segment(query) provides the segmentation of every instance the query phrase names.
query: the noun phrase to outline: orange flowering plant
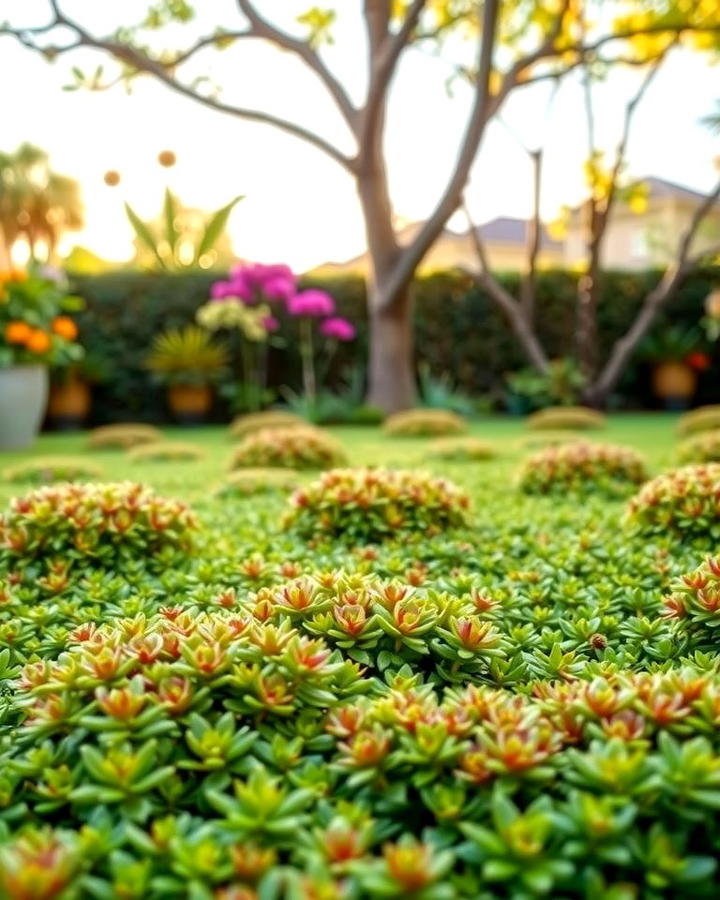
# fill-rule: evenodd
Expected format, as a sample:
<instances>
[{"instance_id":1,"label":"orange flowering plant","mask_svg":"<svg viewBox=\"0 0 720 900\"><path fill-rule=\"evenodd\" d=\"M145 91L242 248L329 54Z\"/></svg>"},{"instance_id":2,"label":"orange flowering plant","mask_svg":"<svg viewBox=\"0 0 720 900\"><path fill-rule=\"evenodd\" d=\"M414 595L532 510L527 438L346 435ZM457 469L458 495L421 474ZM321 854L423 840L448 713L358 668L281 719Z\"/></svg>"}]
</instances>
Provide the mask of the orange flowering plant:
<instances>
[{"instance_id":1,"label":"orange flowering plant","mask_svg":"<svg viewBox=\"0 0 720 900\"><path fill-rule=\"evenodd\" d=\"M69 294L63 275L48 266L25 271L0 272L0 367L22 364L45 363L63 366L79 360L84 352L77 341L78 327L68 314L82 309L82 299Z\"/></svg>"}]
</instances>

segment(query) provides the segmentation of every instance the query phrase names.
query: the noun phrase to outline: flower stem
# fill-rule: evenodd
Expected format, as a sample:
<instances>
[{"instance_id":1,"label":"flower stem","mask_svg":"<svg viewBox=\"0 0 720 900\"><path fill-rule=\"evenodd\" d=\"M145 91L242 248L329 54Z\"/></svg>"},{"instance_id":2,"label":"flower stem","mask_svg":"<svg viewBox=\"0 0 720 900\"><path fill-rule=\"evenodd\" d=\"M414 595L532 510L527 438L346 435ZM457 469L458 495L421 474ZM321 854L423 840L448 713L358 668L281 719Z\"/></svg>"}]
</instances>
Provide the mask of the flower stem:
<instances>
[{"instance_id":1,"label":"flower stem","mask_svg":"<svg viewBox=\"0 0 720 900\"><path fill-rule=\"evenodd\" d=\"M310 400L314 400L316 396L316 381L314 365L314 358L313 335L312 330L313 326L312 319L304 316L300 323L300 349L302 361L304 391L306 397Z\"/></svg>"}]
</instances>

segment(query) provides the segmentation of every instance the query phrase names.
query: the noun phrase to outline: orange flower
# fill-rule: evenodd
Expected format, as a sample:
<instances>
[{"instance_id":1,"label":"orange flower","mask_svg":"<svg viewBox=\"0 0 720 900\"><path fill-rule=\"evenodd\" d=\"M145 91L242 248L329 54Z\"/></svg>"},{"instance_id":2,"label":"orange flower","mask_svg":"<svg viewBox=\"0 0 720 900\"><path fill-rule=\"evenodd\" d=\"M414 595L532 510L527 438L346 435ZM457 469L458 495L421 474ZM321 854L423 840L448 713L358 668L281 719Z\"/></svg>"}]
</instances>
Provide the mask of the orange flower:
<instances>
[{"instance_id":1,"label":"orange flower","mask_svg":"<svg viewBox=\"0 0 720 900\"><path fill-rule=\"evenodd\" d=\"M27 349L36 354L41 354L45 353L50 349L51 343L50 334L40 329L33 329L26 342Z\"/></svg>"},{"instance_id":2,"label":"orange flower","mask_svg":"<svg viewBox=\"0 0 720 900\"><path fill-rule=\"evenodd\" d=\"M11 344L26 344L32 333L32 329L25 322L17 320L9 322L5 327L4 336L6 341Z\"/></svg>"},{"instance_id":3,"label":"orange flower","mask_svg":"<svg viewBox=\"0 0 720 900\"><path fill-rule=\"evenodd\" d=\"M16 282L23 282L27 280L28 276L27 271L10 269L11 270L0 270L0 284Z\"/></svg>"},{"instance_id":4,"label":"orange flower","mask_svg":"<svg viewBox=\"0 0 720 900\"><path fill-rule=\"evenodd\" d=\"M66 316L58 316L53 320L51 328L53 332L69 341L73 340L77 337L78 331L76 324L73 320Z\"/></svg>"}]
</instances>

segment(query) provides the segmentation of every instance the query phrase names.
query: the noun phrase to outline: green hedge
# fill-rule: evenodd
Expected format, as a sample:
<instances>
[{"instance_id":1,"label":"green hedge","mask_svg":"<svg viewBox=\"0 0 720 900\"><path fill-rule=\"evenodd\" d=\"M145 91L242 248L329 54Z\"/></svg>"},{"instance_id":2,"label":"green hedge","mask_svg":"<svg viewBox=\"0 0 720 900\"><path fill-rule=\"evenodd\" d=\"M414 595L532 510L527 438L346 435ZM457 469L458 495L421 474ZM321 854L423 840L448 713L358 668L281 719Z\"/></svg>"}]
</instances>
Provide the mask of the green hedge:
<instances>
[{"instance_id":1,"label":"green hedge","mask_svg":"<svg viewBox=\"0 0 720 900\"><path fill-rule=\"evenodd\" d=\"M88 350L112 361L114 371L111 380L97 387L96 418L100 420L129 418L155 420L165 415L164 396L142 365L153 336L160 331L192 321L217 275L202 272L179 275L125 272L97 276L78 276L73 279L75 289L87 300L87 308L80 316L81 337ZM434 372L451 369L460 385L473 394L501 391L503 374L525 365L525 361L502 315L489 298L462 273L446 272L422 278L416 283L416 357L429 363ZM542 272L538 285L538 330L551 356L566 356L573 346L576 275L562 271ZM657 281L657 273L607 273L600 311L599 331L604 353L629 324L649 287ZM311 281L333 293L339 311L358 326L358 341L343 346L334 362L331 380L349 366L365 364L367 345L367 321L363 280L354 276ZM656 327L672 324L695 326L703 314L703 300L720 275L708 269L689 278ZM291 339L285 349L270 351L270 384L298 389L300 368L295 341ZM647 368L634 362L620 387L625 405L647 405L652 403L647 384ZM704 377L700 399L712 398L716 372ZM517 291L518 276L508 274L502 279L510 291ZM284 320L282 334L288 334L293 324ZM227 411L218 407L216 416L224 417Z\"/></svg>"}]
</instances>

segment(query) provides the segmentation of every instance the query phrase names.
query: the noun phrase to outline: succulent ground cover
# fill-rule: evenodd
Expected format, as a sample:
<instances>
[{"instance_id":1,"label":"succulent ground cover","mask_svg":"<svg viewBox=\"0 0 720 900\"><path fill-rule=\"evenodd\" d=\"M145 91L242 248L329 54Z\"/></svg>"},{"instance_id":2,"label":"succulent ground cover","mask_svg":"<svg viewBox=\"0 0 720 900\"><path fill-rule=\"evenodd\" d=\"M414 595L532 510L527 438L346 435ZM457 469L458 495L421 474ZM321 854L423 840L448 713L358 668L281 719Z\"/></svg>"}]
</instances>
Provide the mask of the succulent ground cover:
<instances>
[{"instance_id":1,"label":"succulent ground cover","mask_svg":"<svg viewBox=\"0 0 720 900\"><path fill-rule=\"evenodd\" d=\"M473 437L491 440L499 455L480 464L428 460L427 439L392 438L371 429L336 432L354 466L376 466L396 459L453 483L472 501L465 521L434 531L356 534L353 540L329 540L282 527L282 516L295 508L282 490L227 497L207 489L224 479L227 434L197 432L207 456L196 463L145 464L103 451L109 470L149 481L161 507L187 501L193 521L192 547L160 566L128 547L109 565L86 564L57 544L50 557L0 555L0 898L171 898L277 900L381 898L611 898L717 897L720 793L720 683L717 634L720 621L720 553L700 526L689 540L657 518L646 531L627 521L628 500L602 494L523 495L513 481L526 454L517 441L524 424L474 426ZM610 417L606 440L636 448L658 473L673 464L675 423L668 417L627 425ZM44 439L41 454L77 453L83 438ZM26 486L2 484L2 500L26 491ZM662 496L684 498L676 476ZM697 523L707 518L708 494L697 507ZM695 513L680 500L683 528ZM679 479L695 491L698 475Z\"/></svg>"}]
</instances>

